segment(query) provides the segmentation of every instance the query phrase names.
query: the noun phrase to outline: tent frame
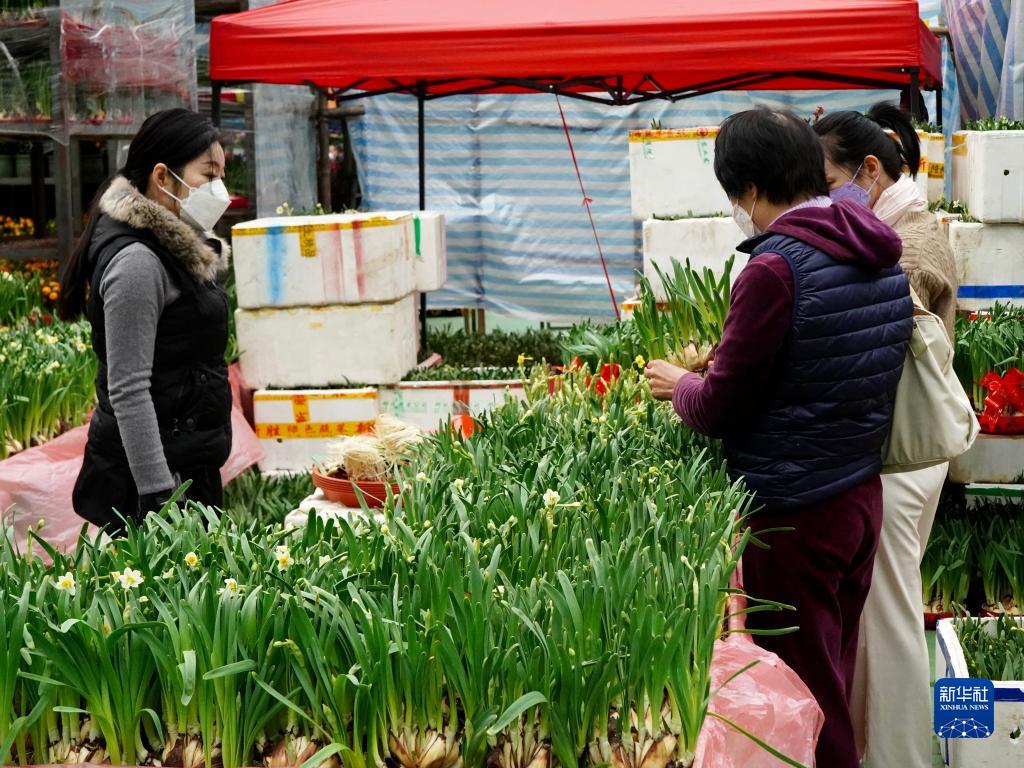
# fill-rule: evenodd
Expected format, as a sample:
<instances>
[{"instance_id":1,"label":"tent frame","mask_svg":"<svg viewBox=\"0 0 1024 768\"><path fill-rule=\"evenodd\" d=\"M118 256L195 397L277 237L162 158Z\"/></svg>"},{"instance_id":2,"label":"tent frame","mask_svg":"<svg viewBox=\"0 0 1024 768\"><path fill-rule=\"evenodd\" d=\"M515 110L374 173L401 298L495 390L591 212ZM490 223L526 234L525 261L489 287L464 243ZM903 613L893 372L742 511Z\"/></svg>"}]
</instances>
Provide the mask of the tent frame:
<instances>
[{"instance_id":1,"label":"tent frame","mask_svg":"<svg viewBox=\"0 0 1024 768\"><path fill-rule=\"evenodd\" d=\"M321 124L326 101L345 102L387 94L406 94L417 98L418 126L418 165L419 211L426 211L425 102L450 96L480 94L499 91L505 93L511 88L526 92L546 93L611 106L627 106L660 99L674 102L726 90L742 90L765 85L776 79L797 77L813 81L841 82L852 88L877 89L901 89L900 84L884 78L846 76L831 74L822 70L806 70L793 72L765 71L738 74L676 89L663 89L652 75L646 74L632 87L627 89L622 76L600 75L577 77L504 78L492 77L421 80L409 85L392 78L390 86L369 91L359 89L370 78L361 78L338 88L326 88L311 82L306 83L318 94L318 116ZM906 76L909 81L909 105L912 114L918 114L921 104L921 71L919 67L900 67L876 71ZM215 126L220 126L220 97L222 88L236 83L214 80L212 84L212 116ZM425 348L427 335L426 294L420 294L420 342ZM936 124L942 126L942 82L936 84ZM318 157L319 174L323 174L328 158ZM452 87L459 83L469 83L466 87L437 91L431 89Z\"/></svg>"}]
</instances>

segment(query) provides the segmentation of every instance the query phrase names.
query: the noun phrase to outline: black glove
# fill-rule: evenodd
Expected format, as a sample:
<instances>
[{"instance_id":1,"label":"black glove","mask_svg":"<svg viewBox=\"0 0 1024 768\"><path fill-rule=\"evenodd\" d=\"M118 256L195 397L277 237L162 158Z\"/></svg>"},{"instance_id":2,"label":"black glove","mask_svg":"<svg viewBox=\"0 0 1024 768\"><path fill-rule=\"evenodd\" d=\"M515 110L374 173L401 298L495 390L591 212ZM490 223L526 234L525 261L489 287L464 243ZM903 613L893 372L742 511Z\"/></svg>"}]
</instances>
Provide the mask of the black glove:
<instances>
[{"instance_id":1,"label":"black glove","mask_svg":"<svg viewBox=\"0 0 1024 768\"><path fill-rule=\"evenodd\" d=\"M136 512L135 522L139 523L151 512L157 512L169 501L174 493L174 489L169 489L158 492L140 495Z\"/></svg>"}]
</instances>

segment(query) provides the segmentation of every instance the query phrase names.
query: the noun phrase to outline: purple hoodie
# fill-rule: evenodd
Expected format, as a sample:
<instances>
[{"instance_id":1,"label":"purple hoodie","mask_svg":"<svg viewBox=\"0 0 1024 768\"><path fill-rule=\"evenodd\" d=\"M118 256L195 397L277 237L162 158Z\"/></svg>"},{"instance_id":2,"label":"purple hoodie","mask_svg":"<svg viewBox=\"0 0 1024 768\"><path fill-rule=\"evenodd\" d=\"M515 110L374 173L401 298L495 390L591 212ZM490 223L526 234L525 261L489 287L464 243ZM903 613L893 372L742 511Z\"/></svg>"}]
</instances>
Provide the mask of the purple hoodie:
<instances>
[{"instance_id":1,"label":"purple hoodie","mask_svg":"<svg viewBox=\"0 0 1024 768\"><path fill-rule=\"evenodd\" d=\"M716 352L713 365L705 378L692 373L683 376L676 385L673 397L674 409L689 426L699 432L718 438L741 427L757 410L760 394L768 390L774 371L775 359L790 329L793 309L793 275L783 256L769 252L760 255L745 267L735 281L721 343ZM888 268L898 263L902 253L902 242L893 229L881 221L867 208L851 201L843 201L824 207L801 207L785 213L769 226L767 232L741 244L738 249L748 253L770 234L781 234L793 237L816 247L837 260L858 262L867 268Z\"/></svg>"}]
</instances>

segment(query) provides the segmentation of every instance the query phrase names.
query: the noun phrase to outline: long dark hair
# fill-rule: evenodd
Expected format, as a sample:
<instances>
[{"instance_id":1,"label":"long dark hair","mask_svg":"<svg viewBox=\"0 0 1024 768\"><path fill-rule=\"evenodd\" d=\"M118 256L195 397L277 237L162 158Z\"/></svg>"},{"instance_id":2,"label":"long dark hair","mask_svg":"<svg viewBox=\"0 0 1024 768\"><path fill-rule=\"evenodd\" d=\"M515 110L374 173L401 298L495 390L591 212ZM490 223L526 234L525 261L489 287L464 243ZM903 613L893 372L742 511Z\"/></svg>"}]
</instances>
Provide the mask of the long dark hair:
<instances>
[{"instance_id":1,"label":"long dark hair","mask_svg":"<svg viewBox=\"0 0 1024 768\"><path fill-rule=\"evenodd\" d=\"M155 166L161 163L180 176L185 166L201 155L219 140L219 133L208 118L193 111L179 108L158 112L147 118L130 144L126 162L116 175L125 177L138 191L145 195L150 176ZM87 285L92 271L88 254L100 214L99 201L114 179L110 179L101 186L90 206L86 227L61 273L61 291L57 306L57 315L63 320L74 320L81 316L85 309Z\"/></svg>"},{"instance_id":2,"label":"long dark hair","mask_svg":"<svg viewBox=\"0 0 1024 768\"><path fill-rule=\"evenodd\" d=\"M814 124L814 128L821 139L826 153L834 164L852 170L858 167L869 154L878 157L887 175L894 180L899 178L905 165L912 178L916 178L921 158L920 141L911 121L910 115L894 104L882 102L872 106L866 114L853 111L843 111L827 115ZM892 131L896 139L886 133L886 129Z\"/></svg>"}]
</instances>

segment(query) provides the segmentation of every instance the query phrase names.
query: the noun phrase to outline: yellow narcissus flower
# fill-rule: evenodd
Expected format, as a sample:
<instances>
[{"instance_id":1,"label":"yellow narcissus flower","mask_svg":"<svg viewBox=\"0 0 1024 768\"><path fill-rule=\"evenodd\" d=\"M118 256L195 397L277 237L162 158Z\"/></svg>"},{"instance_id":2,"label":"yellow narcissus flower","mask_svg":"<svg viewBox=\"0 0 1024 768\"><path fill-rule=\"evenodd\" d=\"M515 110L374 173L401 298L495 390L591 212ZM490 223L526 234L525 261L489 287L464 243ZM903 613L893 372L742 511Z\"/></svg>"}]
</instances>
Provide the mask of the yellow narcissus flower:
<instances>
[{"instance_id":1,"label":"yellow narcissus flower","mask_svg":"<svg viewBox=\"0 0 1024 768\"><path fill-rule=\"evenodd\" d=\"M638 354L635 359L634 362L637 367L643 369L646 365L646 361L643 355Z\"/></svg>"},{"instance_id":2,"label":"yellow narcissus flower","mask_svg":"<svg viewBox=\"0 0 1024 768\"><path fill-rule=\"evenodd\" d=\"M186 565L191 568L196 568L199 564L199 559L195 552L189 551L185 556L184 560Z\"/></svg>"},{"instance_id":3,"label":"yellow narcissus flower","mask_svg":"<svg viewBox=\"0 0 1024 768\"><path fill-rule=\"evenodd\" d=\"M73 574L69 571L57 579L55 579L56 587L59 591L67 591L71 596L75 596L76 592L76 585Z\"/></svg>"},{"instance_id":4,"label":"yellow narcissus flower","mask_svg":"<svg viewBox=\"0 0 1024 768\"><path fill-rule=\"evenodd\" d=\"M453 481L453 486L457 492L461 492L464 488L465 482L461 477Z\"/></svg>"}]
</instances>

